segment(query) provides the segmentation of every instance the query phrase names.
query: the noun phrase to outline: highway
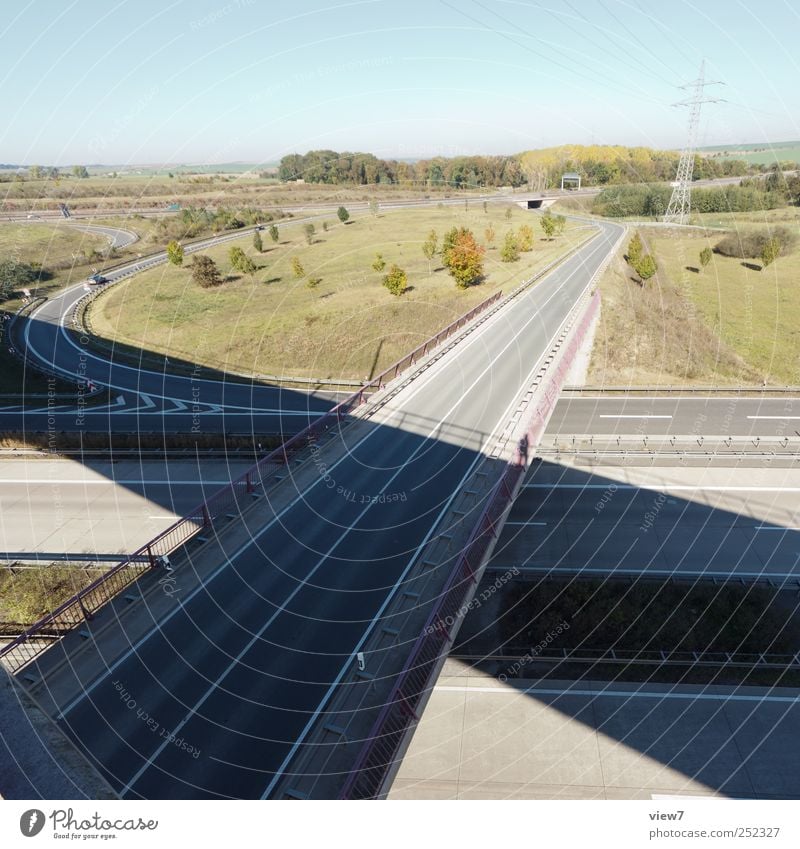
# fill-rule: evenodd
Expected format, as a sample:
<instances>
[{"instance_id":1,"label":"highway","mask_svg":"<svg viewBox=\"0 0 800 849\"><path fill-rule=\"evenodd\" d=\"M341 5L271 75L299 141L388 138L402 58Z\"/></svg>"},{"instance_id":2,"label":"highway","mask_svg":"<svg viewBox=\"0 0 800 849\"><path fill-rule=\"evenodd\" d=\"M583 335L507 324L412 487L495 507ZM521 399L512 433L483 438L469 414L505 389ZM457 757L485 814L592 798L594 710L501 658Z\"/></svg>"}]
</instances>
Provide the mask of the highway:
<instances>
[{"instance_id":1,"label":"highway","mask_svg":"<svg viewBox=\"0 0 800 849\"><path fill-rule=\"evenodd\" d=\"M386 404L335 463L277 511L260 531L232 550L225 549L225 563L73 699L60 706L59 723L98 764L119 792L127 798L267 797L312 722L320 715L333 689L402 580L411 559L432 534L437 521L499 427L507 421L520 389L529 383L559 326L619 236L620 227L604 222L599 236L491 319ZM167 734L160 736L120 699L120 685ZM200 753L196 757L171 741L177 738Z\"/></svg>"},{"instance_id":2,"label":"highway","mask_svg":"<svg viewBox=\"0 0 800 849\"><path fill-rule=\"evenodd\" d=\"M61 560L90 561L96 559L120 560L120 555L136 550L229 481L243 473L251 463L235 460L229 462L204 458L197 460L97 462L31 457L0 460L0 558L11 560Z\"/></svg>"},{"instance_id":3,"label":"highway","mask_svg":"<svg viewBox=\"0 0 800 849\"><path fill-rule=\"evenodd\" d=\"M563 434L606 436L628 435L723 436L781 437L796 436L800 430L800 400L790 395L782 396L756 397L708 395L699 392L678 395L674 397L648 398L623 396L591 397L561 397L548 424L547 437Z\"/></svg>"}]
</instances>

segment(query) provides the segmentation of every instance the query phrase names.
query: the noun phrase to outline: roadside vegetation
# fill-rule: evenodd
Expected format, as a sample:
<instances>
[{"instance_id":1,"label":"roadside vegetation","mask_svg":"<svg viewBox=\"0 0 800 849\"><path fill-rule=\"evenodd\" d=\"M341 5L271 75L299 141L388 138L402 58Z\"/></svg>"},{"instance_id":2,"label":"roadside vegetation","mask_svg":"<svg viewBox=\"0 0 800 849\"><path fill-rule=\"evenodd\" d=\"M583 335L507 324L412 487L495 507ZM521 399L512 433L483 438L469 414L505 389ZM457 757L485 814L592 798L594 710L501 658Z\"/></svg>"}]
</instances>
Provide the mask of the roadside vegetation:
<instances>
[{"instance_id":1,"label":"roadside vegetation","mask_svg":"<svg viewBox=\"0 0 800 849\"><path fill-rule=\"evenodd\" d=\"M61 564L48 564L40 567L26 568L3 567L0 571L0 628L7 633L28 627L88 585L107 570L102 567L89 567Z\"/></svg>"},{"instance_id":2,"label":"roadside vegetation","mask_svg":"<svg viewBox=\"0 0 800 849\"><path fill-rule=\"evenodd\" d=\"M234 267L229 244L204 251L204 283L195 274L195 262L161 266L105 291L91 306L89 316L93 332L111 344L120 344L177 357L225 371L305 377L365 379L501 288L507 292L589 234L567 225L562 234L547 238L534 215L515 206L503 207L468 203L465 207L441 207L370 214L346 219L334 212L310 233L292 223L280 229L278 242L264 239L261 252L256 251L248 238L237 245L256 270ZM489 229L501 240L527 226L535 229L530 250L505 263L496 242L484 237Z\"/></svg>"},{"instance_id":3,"label":"roadside vegetation","mask_svg":"<svg viewBox=\"0 0 800 849\"><path fill-rule=\"evenodd\" d=\"M797 233L800 209L790 208L794 220L780 217L781 224L763 224L760 214L736 217L737 227L730 231L639 228L608 268L600 283L603 304L587 379L591 385L676 385L682 383L704 385L795 385L800 378L800 286L800 257ZM650 279L644 280L631 263L631 244L638 239L657 267Z\"/></svg>"}]
</instances>

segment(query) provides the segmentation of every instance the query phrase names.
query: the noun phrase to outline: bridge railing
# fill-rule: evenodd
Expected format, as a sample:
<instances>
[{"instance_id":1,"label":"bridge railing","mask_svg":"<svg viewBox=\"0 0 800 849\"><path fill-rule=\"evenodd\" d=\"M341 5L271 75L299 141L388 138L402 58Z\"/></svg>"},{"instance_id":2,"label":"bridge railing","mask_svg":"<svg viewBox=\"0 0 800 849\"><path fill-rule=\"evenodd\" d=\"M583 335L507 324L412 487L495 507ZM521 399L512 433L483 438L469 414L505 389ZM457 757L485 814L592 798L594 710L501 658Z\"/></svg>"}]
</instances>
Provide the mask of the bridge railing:
<instances>
[{"instance_id":1,"label":"bridge railing","mask_svg":"<svg viewBox=\"0 0 800 849\"><path fill-rule=\"evenodd\" d=\"M488 496L486 505L458 559L386 701L367 736L354 765L340 793L341 799L364 799L380 797L387 779L396 764L405 738L420 717L418 711L435 682L436 668L452 642L453 629L461 620L483 561L497 535L502 517L512 500L526 469L527 449L518 448L514 457L507 465L500 479ZM526 428L527 444L534 447L541 437L561 387L599 309L599 292L595 292L573 331L553 373L541 393Z\"/></svg>"},{"instance_id":2,"label":"bridge railing","mask_svg":"<svg viewBox=\"0 0 800 849\"><path fill-rule=\"evenodd\" d=\"M502 293L497 292L460 317L407 355L386 369L255 464L239 477L217 491L187 514L34 624L8 644L0 648L0 661L13 672L18 671L52 645L52 641L37 640L37 635L57 633L63 635L91 619L98 610L134 582L147 570L158 565L159 558L170 554L202 533L213 533L216 522L237 515L269 477L282 469L297 455L333 427L338 426L342 419L367 401L369 393L376 391L416 363L478 315L500 300Z\"/></svg>"}]
</instances>

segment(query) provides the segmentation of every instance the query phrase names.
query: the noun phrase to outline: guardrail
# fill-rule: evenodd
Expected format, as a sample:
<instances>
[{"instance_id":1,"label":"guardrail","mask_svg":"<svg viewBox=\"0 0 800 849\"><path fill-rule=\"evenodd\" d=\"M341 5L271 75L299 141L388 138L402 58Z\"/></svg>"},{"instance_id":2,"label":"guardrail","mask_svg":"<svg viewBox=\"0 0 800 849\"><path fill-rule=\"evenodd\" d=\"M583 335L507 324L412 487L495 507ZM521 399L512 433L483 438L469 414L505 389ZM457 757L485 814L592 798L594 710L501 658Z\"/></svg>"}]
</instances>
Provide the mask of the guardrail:
<instances>
[{"instance_id":1,"label":"guardrail","mask_svg":"<svg viewBox=\"0 0 800 849\"><path fill-rule=\"evenodd\" d=\"M390 381L422 359L442 342L456 333L475 317L500 300L502 293L498 291L389 367L255 464L242 475L221 489L189 513L36 623L10 643L0 649L0 657L12 672L17 672L50 646L37 643L37 634L57 632L64 635L92 617L97 610L112 599L149 569L157 565L158 558L171 553L205 530L211 532L217 519L240 507L270 475L285 467L288 462L351 412L367 402L368 393L382 389Z\"/></svg>"},{"instance_id":2,"label":"guardrail","mask_svg":"<svg viewBox=\"0 0 800 849\"><path fill-rule=\"evenodd\" d=\"M373 725L339 796L343 799L366 799L379 797L386 780L396 762L406 735L420 718L417 711L432 686L436 668L452 641L453 630L477 581L476 575L498 532L498 525L511 502L526 470L528 446L535 445L543 432L563 381L599 308L599 292L595 292L560 359L535 409L513 459L508 463L500 479L487 498L487 504L477 522L387 699Z\"/></svg>"}]
</instances>

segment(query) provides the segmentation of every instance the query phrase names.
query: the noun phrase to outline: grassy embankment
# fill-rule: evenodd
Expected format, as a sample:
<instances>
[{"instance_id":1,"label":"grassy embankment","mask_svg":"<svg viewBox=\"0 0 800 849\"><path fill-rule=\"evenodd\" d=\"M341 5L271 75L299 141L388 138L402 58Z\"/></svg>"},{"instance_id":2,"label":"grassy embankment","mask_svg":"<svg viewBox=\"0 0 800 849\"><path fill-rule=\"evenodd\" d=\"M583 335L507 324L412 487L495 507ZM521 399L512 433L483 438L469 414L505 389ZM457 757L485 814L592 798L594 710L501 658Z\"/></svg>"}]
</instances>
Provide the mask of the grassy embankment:
<instances>
[{"instance_id":1,"label":"grassy embankment","mask_svg":"<svg viewBox=\"0 0 800 849\"><path fill-rule=\"evenodd\" d=\"M230 244L208 250L228 280L220 287L203 290L192 282L189 269L163 265L110 289L94 302L89 312L93 331L107 341L224 370L289 376L363 379L391 363L498 289L507 291L587 236L587 231L569 227L561 237L545 242L536 216L513 205L510 220L506 218L506 209L472 203L467 211L463 206L408 210L361 217L344 226L332 215L326 233L318 221L313 244L307 245L301 225L282 228L280 244L274 245L264 231L265 252L256 255L249 236L239 243L259 266L253 276L233 273L227 258ZM462 292L435 257L430 267L420 247L432 228L441 236L451 226L470 226L481 243L490 223L497 234L485 257L485 280ZM534 248L512 263L500 262L500 246L507 231L528 223L537 234ZM411 289L399 298L389 294L380 281L393 262L406 269ZM307 276L297 280L290 267L294 256L302 263ZM387 268L380 273L371 267L377 252L382 254ZM311 289L305 281L318 276L323 282Z\"/></svg>"},{"instance_id":2,"label":"grassy embankment","mask_svg":"<svg viewBox=\"0 0 800 849\"><path fill-rule=\"evenodd\" d=\"M657 275L642 287L621 255L615 258L600 283L603 306L587 381L590 385L762 385L800 384L800 252L795 250L761 271L759 260L745 260L714 254L707 268L700 271L699 252L706 246L713 248L722 237L719 231L642 228L640 233L660 266ZM737 230L765 223L765 213L754 216L709 216L709 224L735 223ZM774 210L767 221L797 224L798 209Z\"/></svg>"}]
</instances>

